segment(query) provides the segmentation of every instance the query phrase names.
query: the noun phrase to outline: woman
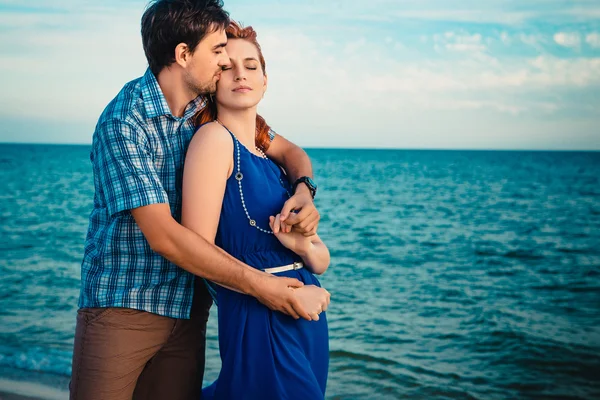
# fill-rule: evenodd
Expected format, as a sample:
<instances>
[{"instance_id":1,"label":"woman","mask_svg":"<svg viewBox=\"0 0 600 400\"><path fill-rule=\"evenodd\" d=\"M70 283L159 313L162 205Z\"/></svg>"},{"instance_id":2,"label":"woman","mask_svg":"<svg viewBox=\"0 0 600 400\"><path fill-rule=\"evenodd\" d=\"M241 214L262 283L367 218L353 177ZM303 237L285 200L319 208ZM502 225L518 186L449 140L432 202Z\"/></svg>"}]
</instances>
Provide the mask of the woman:
<instances>
[{"instance_id":1,"label":"woman","mask_svg":"<svg viewBox=\"0 0 600 400\"><path fill-rule=\"evenodd\" d=\"M296 278L304 282L305 286L294 290L305 306L310 308L315 292L323 290L313 274L321 274L327 269L330 260L329 251L317 235L306 237L282 224L278 212L290 196L291 188L280 168L264 155L270 143L269 128L255 110L267 87L265 63L253 29L232 23L226 31L228 39L226 48L231 64L223 69L215 97L210 100L210 105L199 116L200 127L189 146L184 173L182 223L243 262L269 273ZM203 391L204 399L318 399L324 397L328 365L328 330L324 310L310 310L312 321L300 320L270 310L252 297L221 287L216 288L216 298L219 309L219 339L222 367L218 380Z\"/></svg>"}]
</instances>

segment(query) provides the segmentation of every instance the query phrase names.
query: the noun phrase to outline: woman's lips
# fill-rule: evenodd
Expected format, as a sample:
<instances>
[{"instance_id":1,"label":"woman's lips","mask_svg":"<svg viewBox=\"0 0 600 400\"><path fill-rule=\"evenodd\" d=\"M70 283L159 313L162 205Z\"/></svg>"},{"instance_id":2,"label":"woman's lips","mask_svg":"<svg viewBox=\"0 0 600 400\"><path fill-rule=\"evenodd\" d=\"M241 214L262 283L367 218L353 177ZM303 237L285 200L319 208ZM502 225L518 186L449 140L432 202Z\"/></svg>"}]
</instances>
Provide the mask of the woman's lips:
<instances>
[{"instance_id":1,"label":"woman's lips","mask_svg":"<svg viewBox=\"0 0 600 400\"><path fill-rule=\"evenodd\" d=\"M248 92L252 90L250 87L244 86L240 86L235 88L232 90L235 92L241 93L245 93Z\"/></svg>"}]
</instances>

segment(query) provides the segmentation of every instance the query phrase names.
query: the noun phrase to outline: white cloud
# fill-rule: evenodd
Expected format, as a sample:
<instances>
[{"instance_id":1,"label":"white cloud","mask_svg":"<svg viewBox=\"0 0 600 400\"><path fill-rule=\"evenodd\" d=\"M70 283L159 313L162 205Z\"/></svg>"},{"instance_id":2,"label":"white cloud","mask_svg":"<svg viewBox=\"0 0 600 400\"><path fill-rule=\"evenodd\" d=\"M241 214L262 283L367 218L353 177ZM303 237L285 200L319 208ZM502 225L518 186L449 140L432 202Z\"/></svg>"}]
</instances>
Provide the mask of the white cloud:
<instances>
[{"instance_id":1,"label":"white cloud","mask_svg":"<svg viewBox=\"0 0 600 400\"><path fill-rule=\"evenodd\" d=\"M588 34L585 39L586 43L590 46L594 48L600 48L600 33L594 32L589 34Z\"/></svg>"},{"instance_id":2,"label":"white cloud","mask_svg":"<svg viewBox=\"0 0 600 400\"><path fill-rule=\"evenodd\" d=\"M456 37L454 43L447 43L446 48L450 50L464 52L474 52L486 50L486 46L482 42L482 38L480 34L475 34L473 35L468 35L460 36Z\"/></svg>"},{"instance_id":3,"label":"white cloud","mask_svg":"<svg viewBox=\"0 0 600 400\"><path fill-rule=\"evenodd\" d=\"M481 8L479 9L445 9L447 3L440 3L440 7L433 7L428 9L414 10L404 10L389 14L396 19L417 19L435 21L477 22L478 23L496 23L510 25L514 25L521 24L533 15L529 12L507 11L499 10L495 12L489 12L489 10Z\"/></svg>"},{"instance_id":4,"label":"white cloud","mask_svg":"<svg viewBox=\"0 0 600 400\"><path fill-rule=\"evenodd\" d=\"M361 116L377 121L382 129L393 130L398 118L408 117L427 112L432 113L461 110L466 113L481 111L513 115L547 115L562 110L566 105L557 93L574 88L600 87L600 58L577 58L564 60L546 55L532 59L513 59L509 62L499 60L482 52L467 53L458 60L446 59L400 61L378 52L368 46L359 53L341 58L321 49L319 41L302 33L286 34L272 32L263 46L268 63L271 55L276 55L271 67L270 86L271 98L265 100L264 109L279 124L285 127L288 123L283 117L290 114L290 110L299 109L321 124L331 127L352 115L359 125ZM484 38L476 34L469 35L451 32L432 37L436 44L459 43L481 43ZM277 76L282 71L293 70L295 64L303 65L301 74L295 75L291 86ZM527 96L530 92L553 93L553 101L535 100ZM311 54L322 62L308 66L303 63L303 54ZM344 43L338 43L337 48L344 49Z\"/></svg>"},{"instance_id":5,"label":"white cloud","mask_svg":"<svg viewBox=\"0 0 600 400\"><path fill-rule=\"evenodd\" d=\"M407 107L446 109L456 107L464 109L487 108L498 112L517 113L540 105L519 105L517 101L505 101L502 91L507 89L523 91L600 85L600 58L563 60L546 56L530 60L513 60L508 64L486 54L482 35L477 33L449 32L434 37L434 42L449 50L466 54L459 59L398 61L373 47L363 38L343 43L313 38L300 31L283 31L256 26L267 61L271 87L262 107L278 111L274 114L294 118L294 110L309 108L317 120L331 120L331 115L339 115L358 106L376 112ZM47 49L44 54L5 57L0 69L3 86L9 89L3 96L18 114L34 109L34 113L59 118L73 118L74 114L93 121L126 81L142 74L145 67L137 26L131 26L130 20L111 18L113 28L109 33L96 28L83 36L55 33L42 36L34 35L22 38L25 47L37 45ZM487 96L486 100L468 98L474 93ZM7 80L9 76L26 78L25 87L21 79ZM464 97L459 102L456 98L457 93ZM0 36L0 42L10 38ZM29 95L37 88L36 96ZM99 26L108 21L99 20ZM392 41L397 49L399 42ZM307 59L319 61L307 63Z\"/></svg>"},{"instance_id":6,"label":"white cloud","mask_svg":"<svg viewBox=\"0 0 600 400\"><path fill-rule=\"evenodd\" d=\"M579 23L590 21L597 21L600 17L600 6L596 0L571 2L544 0L521 2L510 2L503 0L495 0L463 2L459 4L453 4L449 7L448 1L444 0L417 1L402 1L403 6L397 11L392 11L385 14L385 18L394 20L405 19L431 21L489 23L516 26L521 26L533 20L541 20L562 23L568 22ZM381 10L371 2L365 3L359 0L355 7L364 7L364 4L368 4L372 10ZM348 5L349 10L354 8ZM370 11L364 10L364 14Z\"/></svg>"},{"instance_id":7,"label":"white cloud","mask_svg":"<svg viewBox=\"0 0 600 400\"><path fill-rule=\"evenodd\" d=\"M460 52L466 52L475 53L484 51L486 47L482 40L482 36L478 33L470 35L465 33L448 31L442 35L438 34L434 35L434 43L436 44L435 49L438 50L444 49L449 51Z\"/></svg>"},{"instance_id":8,"label":"white cloud","mask_svg":"<svg viewBox=\"0 0 600 400\"><path fill-rule=\"evenodd\" d=\"M563 59L547 56L540 56L530 62L530 65L537 70L531 74L531 84L538 85L544 87L581 87L583 88L600 86L600 58L583 58Z\"/></svg>"},{"instance_id":9,"label":"white cloud","mask_svg":"<svg viewBox=\"0 0 600 400\"><path fill-rule=\"evenodd\" d=\"M367 42L365 38L362 37L357 40L347 43L345 47L345 52L348 53L354 53L361 49L361 48L367 44Z\"/></svg>"},{"instance_id":10,"label":"white cloud","mask_svg":"<svg viewBox=\"0 0 600 400\"><path fill-rule=\"evenodd\" d=\"M285 1L271 2L268 7L257 7L256 3L228 0L225 7L231 11L233 15L243 15L249 18L261 18L311 23L318 19L324 19L333 24L354 24L358 29L362 24L385 23L396 24L401 27L404 21L408 21L411 25L415 23L441 23L454 25L458 23L493 24L515 27L521 27L535 21L560 24L596 23L600 16L600 5L597 0L580 0L568 2L561 0L531 0L518 2L513 0L488 0L484 1L468 0L450 2L446 0L373 0L366 2L362 0L306 0L299 2Z\"/></svg>"},{"instance_id":11,"label":"white cloud","mask_svg":"<svg viewBox=\"0 0 600 400\"><path fill-rule=\"evenodd\" d=\"M395 93L446 93L451 97L452 93L469 92L479 93L483 91L497 92L506 89L517 89L525 92L533 90L554 90L562 88L585 87L600 87L600 58L584 58L564 59L548 56L542 56L523 62L517 62L511 65L504 64L496 65L487 61L476 61L452 62L444 61L427 64L399 64L388 68L394 70L394 74L386 74L369 77L366 89L380 92Z\"/></svg>"},{"instance_id":12,"label":"white cloud","mask_svg":"<svg viewBox=\"0 0 600 400\"><path fill-rule=\"evenodd\" d=\"M394 50L402 50L406 49L406 47L403 43L399 42L395 42L394 46Z\"/></svg>"},{"instance_id":13,"label":"white cloud","mask_svg":"<svg viewBox=\"0 0 600 400\"><path fill-rule=\"evenodd\" d=\"M580 35L577 33L557 32L553 37L554 40L558 45L569 48L578 48L580 45Z\"/></svg>"},{"instance_id":14,"label":"white cloud","mask_svg":"<svg viewBox=\"0 0 600 400\"><path fill-rule=\"evenodd\" d=\"M544 46L548 41L547 37L540 34L514 33L512 34L502 31L499 37L501 42L507 45L519 44L520 43L534 48L541 52L545 52Z\"/></svg>"},{"instance_id":15,"label":"white cloud","mask_svg":"<svg viewBox=\"0 0 600 400\"><path fill-rule=\"evenodd\" d=\"M0 32L0 48L3 53L3 61L0 65L0 85L3 89L0 99L6 101L11 112L15 115L30 113L40 117L57 118L68 118L74 120L94 120L124 83L142 74L147 64L143 53L139 29L139 11L123 10L118 14L108 13L84 13L75 15L49 14L42 19L48 30L31 29L31 25L39 22L34 16L14 14L10 18L15 29L19 29L17 36L11 30Z\"/></svg>"},{"instance_id":16,"label":"white cloud","mask_svg":"<svg viewBox=\"0 0 600 400\"><path fill-rule=\"evenodd\" d=\"M435 147L469 147L469 143L488 147L501 144L506 135L493 136L506 130L514 133L515 144L527 130L515 121L529 117L537 130L549 114L560 113L567 107L591 114L561 97L561 92L600 89L600 58L555 58L543 51L543 45L552 41L552 37L521 33L508 28L497 37L458 29L429 37L417 30L412 37L386 33L376 40L364 35L322 35L299 24L278 28L254 22L250 13L247 21L255 25L266 57L269 74L269 90L259 110L277 130L302 145L333 146L387 146L426 147L425 143L433 143ZM140 9L125 11L42 16L0 16L0 24L19 32L0 32L0 49L4 59L0 67L0 98L5 112L17 117L28 118L32 115L60 120L82 119L88 122L90 134L102 109L126 82L142 74L146 66L139 35ZM520 43L538 48L542 56L531 59L520 57L501 57L492 52L499 39L507 45ZM584 40L592 47L600 38L598 33L589 33ZM554 38L563 43L573 43L568 33L559 32ZM566 125L545 126L559 137ZM430 57L432 42L442 53ZM43 30L36 28L42 23L53 29ZM406 132L405 138L398 139L398 132ZM462 13L462 17L477 17L476 13L470 15ZM446 135L453 130L458 133L452 137ZM479 131L486 131L487 139L480 135Z\"/></svg>"},{"instance_id":17,"label":"white cloud","mask_svg":"<svg viewBox=\"0 0 600 400\"><path fill-rule=\"evenodd\" d=\"M535 47L539 47L539 45L545 41L544 37L540 35L534 34L526 34L522 33L518 35L519 40L523 43L530 46Z\"/></svg>"}]
</instances>

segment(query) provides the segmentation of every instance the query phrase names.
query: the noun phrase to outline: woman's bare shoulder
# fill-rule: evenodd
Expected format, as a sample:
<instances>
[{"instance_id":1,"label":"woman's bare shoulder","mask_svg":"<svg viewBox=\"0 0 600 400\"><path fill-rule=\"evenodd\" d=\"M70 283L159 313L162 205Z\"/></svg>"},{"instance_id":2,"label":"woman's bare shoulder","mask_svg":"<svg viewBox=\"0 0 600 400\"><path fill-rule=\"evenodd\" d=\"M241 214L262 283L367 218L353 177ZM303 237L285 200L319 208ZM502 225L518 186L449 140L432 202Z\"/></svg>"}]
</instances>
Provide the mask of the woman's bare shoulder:
<instances>
[{"instance_id":1,"label":"woman's bare shoulder","mask_svg":"<svg viewBox=\"0 0 600 400\"><path fill-rule=\"evenodd\" d=\"M191 140L188 152L194 152L198 151L214 153L230 152L233 148L233 141L228 131L222 126L216 122L209 122L199 127Z\"/></svg>"}]
</instances>

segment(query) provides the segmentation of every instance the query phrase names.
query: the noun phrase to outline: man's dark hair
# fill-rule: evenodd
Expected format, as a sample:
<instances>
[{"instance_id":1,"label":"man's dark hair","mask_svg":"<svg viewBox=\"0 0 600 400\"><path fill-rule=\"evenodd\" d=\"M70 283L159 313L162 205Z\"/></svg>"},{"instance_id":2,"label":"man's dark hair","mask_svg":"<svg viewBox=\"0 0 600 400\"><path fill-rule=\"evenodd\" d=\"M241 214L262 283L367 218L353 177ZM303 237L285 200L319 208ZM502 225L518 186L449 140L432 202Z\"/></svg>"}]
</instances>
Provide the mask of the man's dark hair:
<instances>
[{"instance_id":1,"label":"man's dark hair","mask_svg":"<svg viewBox=\"0 0 600 400\"><path fill-rule=\"evenodd\" d=\"M223 10L223 2L219 0L156 0L149 4L142 17L141 24L141 29L143 46L150 69L156 76L164 68L175 62L175 49L178 44L185 43L193 52L200 41L208 34L227 27L229 23L229 14Z\"/></svg>"}]
</instances>

